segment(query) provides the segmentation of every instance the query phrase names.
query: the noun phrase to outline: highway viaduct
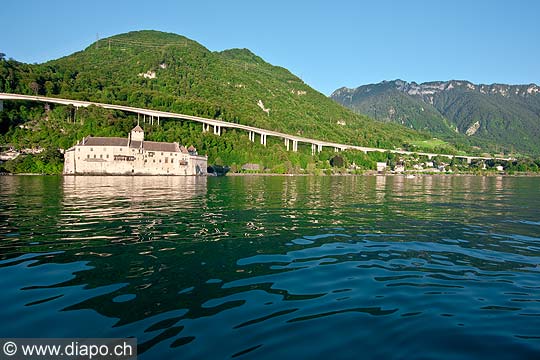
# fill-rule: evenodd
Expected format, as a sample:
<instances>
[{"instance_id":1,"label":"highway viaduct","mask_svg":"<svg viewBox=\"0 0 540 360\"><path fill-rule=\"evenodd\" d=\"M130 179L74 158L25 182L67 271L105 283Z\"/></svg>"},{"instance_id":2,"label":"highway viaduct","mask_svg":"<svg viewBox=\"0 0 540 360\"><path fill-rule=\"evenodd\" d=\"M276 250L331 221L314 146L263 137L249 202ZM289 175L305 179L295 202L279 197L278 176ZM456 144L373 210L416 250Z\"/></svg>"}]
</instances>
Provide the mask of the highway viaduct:
<instances>
[{"instance_id":1,"label":"highway viaduct","mask_svg":"<svg viewBox=\"0 0 540 360\"><path fill-rule=\"evenodd\" d=\"M450 159L454 158L465 159L469 164L473 160L493 160L512 161L512 158L504 158L458 155L429 153L366 147L331 142L307 138L235 123L183 114L119 105L85 101L49 97L26 95L10 93L0 93L0 110L2 107L2 100L32 101L65 105L71 105L77 108L91 106L91 105L103 108L133 113L143 116L143 121L148 120L152 125L156 121L158 125L162 118L185 120L201 123L203 132L208 132L212 131L214 135L221 135L223 129L239 129L248 132L250 141L254 142L257 134L262 145L266 146L268 136L276 137L283 139L287 150L298 151L298 143L311 144L312 154L322 151L323 147L333 148L336 152L349 149L361 151L365 153L372 152L387 152L406 155L417 155L426 156L431 159L438 156Z\"/></svg>"}]
</instances>

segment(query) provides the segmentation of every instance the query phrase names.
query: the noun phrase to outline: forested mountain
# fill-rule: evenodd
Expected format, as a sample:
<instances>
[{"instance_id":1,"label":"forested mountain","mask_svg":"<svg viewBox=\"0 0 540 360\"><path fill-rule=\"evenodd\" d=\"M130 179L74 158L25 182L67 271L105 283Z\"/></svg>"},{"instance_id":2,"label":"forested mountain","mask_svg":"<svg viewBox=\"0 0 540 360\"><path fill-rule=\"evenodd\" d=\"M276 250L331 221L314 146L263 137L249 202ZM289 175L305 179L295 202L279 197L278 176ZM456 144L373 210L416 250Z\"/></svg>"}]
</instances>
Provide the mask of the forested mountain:
<instances>
[{"instance_id":1,"label":"forested mountain","mask_svg":"<svg viewBox=\"0 0 540 360\"><path fill-rule=\"evenodd\" d=\"M322 94L314 90L284 68L270 65L247 49L236 49L219 52L212 52L196 42L179 35L154 31L138 31L103 39L84 50L54 61L35 65L25 64L14 61L2 61L0 69L0 91L53 96L120 104L164 110L236 122L308 137L358 144L392 148L406 146L408 142L425 136L411 130L391 125L381 125L365 116L355 114L332 101Z\"/></svg>"},{"instance_id":2,"label":"forested mountain","mask_svg":"<svg viewBox=\"0 0 540 360\"><path fill-rule=\"evenodd\" d=\"M331 98L358 113L366 114L384 122L395 122L415 129L429 131L448 140L453 139L475 145L488 146L509 152L517 151L532 154L540 154L540 87L536 85L506 85L502 84L476 85L466 81L431 82L419 84L396 80L361 86L355 89L341 88L332 93Z\"/></svg>"}]
</instances>

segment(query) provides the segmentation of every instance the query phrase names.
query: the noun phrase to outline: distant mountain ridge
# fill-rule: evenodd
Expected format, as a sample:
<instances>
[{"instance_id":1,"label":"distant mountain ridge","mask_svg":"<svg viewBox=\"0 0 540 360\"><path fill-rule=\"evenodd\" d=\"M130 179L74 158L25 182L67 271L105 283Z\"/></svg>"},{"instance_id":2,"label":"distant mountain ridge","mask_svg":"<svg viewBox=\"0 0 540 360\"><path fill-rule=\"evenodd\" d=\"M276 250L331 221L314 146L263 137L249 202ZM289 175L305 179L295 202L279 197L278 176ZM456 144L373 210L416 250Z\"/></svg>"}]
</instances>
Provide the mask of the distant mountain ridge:
<instances>
[{"instance_id":1,"label":"distant mountain ridge","mask_svg":"<svg viewBox=\"0 0 540 360\"><path fill-rule=\"evenodd\" d=\"M439 81L421 83L407 82L400 79L362 86L352 89L344 87L333 92L331 98L358 113L366 114L384 122L395 122L419 130L426 130L448 139L453 137L466 138L472 144L490 142L498 143L507 150L515 149L529 153L540 154L540 86L535 84L519 85L495 84L476 84L463 80Z\"/></svg>"}]
</instances>

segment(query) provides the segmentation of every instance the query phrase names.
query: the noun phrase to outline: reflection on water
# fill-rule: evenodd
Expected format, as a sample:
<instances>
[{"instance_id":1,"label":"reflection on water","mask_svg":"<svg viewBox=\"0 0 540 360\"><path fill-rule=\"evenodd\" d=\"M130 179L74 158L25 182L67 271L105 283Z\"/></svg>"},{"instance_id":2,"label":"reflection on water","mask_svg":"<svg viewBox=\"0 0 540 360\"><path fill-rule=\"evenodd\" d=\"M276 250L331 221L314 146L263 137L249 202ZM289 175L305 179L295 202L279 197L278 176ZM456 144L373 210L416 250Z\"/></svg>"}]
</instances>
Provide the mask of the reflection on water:
<instances>
[{"instance_id":1,"label":"reflection on water","mask_svg":"<svg viewBox=\"0 0 540 360\"><path fill-rule=\"evenodd\" d=\"M531 358L540 352L540 285L540 228L538 179L490 177L372 177L245 177L217 178L181 177L1 177L0 241L0 317L4 323L0 337L138 337L142 358L209 358L252 357L273 359L277 357L381 358L481 356Z\"/></svg>"}]
</instances>

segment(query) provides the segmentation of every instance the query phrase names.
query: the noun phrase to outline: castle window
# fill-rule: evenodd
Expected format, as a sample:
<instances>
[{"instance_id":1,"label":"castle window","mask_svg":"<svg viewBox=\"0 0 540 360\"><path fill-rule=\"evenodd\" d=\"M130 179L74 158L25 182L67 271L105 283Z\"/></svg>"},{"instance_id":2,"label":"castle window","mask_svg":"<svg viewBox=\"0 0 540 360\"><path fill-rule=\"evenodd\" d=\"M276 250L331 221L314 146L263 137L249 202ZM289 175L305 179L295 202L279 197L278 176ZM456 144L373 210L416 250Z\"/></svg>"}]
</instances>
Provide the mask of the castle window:
<instances>
[{"instance_id":1,"label":"castle window","mask_svg":"<svg viewBox=\"0 0 540 360\"><path fill-rule=\"evenodd\" d=\"M173 159L171 159L171 165L173 163Z\"/></svg>"},{"instance_id":2,"label":"castle window","mask_svg":"<svg viewBox=\"0 0 540 360\"><path fill-rule=\"evenodd\" d=\"M79 147L78 149L79 153L81 149Z\"/></svg>"},{"instance_id":3,"label":"castle window","mask_svg":"<svg viewBox=\"0 0 540 360\"><path fill-rule=\"evenodd\" d=\"M107 154L106 156L107 160L109 158L109 154Z\"/></svg>"},{"instance_id":4,"label":"castle window","mask_svg":"<svg viewBox=\"0 0 540 360\"><path fill-rule=\"evenodd\" d=\"M87 159L91 158L90 157L89 153L88 155L87 153Z\"/></svg>"},{"instance_id":5,"label":"castle window","mask_svg":"<svg viewBox=\"0 0 540 360\"><path fill-rule=\"evenodd\" d=\"M93 151L93 148L90 148L90 151Z\"/></svg>"},{"instance_id":6,"label":"castle window","mask_svg":"<svg viewBox=\"0 0 540 360\"><path fill-rule=\"evenodd\" d=\"M103 157L103 155L101 153L100 156L101 160Z\"/></svg>"},{"instance_id":7,"label":"castle window","mask_svg":"<svg viewBox=\"0 0 540 360\"><path fill-rule=\"evenodd\" d=\"M94 158L96 158L96 154L94 154Z\"/></svg>"}]
</instances>

